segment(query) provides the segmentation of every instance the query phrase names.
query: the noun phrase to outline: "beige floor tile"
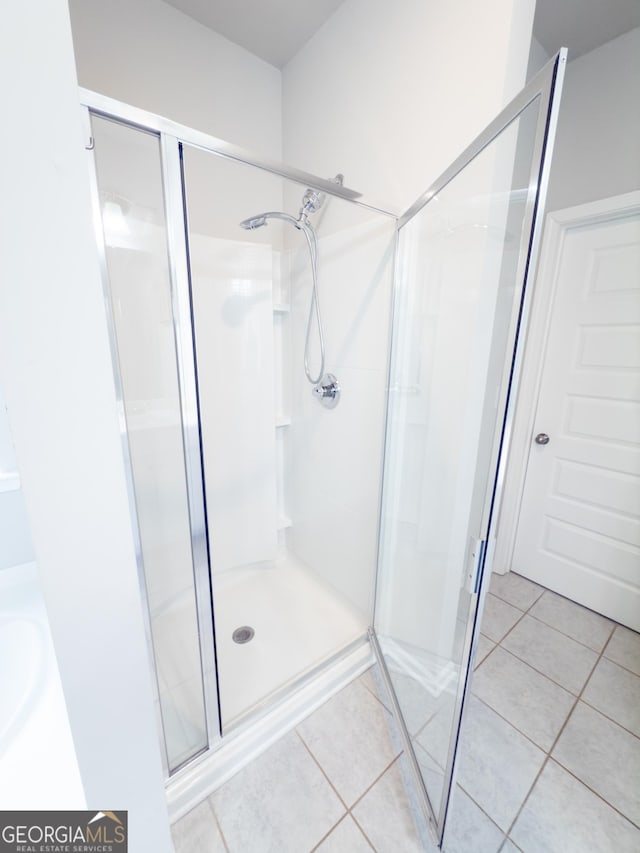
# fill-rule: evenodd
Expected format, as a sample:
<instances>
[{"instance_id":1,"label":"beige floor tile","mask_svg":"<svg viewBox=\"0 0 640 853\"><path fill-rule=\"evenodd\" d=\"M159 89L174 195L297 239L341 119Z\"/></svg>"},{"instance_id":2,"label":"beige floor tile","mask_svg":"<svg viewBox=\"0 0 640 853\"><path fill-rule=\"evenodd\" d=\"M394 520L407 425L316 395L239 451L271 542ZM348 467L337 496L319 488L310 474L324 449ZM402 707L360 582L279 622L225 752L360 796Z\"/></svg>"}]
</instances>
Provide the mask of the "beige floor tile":
<instances>
[{"instance_id":1,"label":"beige floor tile","mask_svg":"<svg viewBox=\"0 0 640 853\"><path fill-rule=\"evenodd\" d=\"M209 802L205 800L172 826L171 833L176 853L223 853L227 850Z\"/></svg>"},{"instance_id":2,"label":"beige floor tile","mask_svg":"<svg viewBox=\"0 0 640 853\"><path fill-rule=\"evenodd\" d=\"M611 853L636 853L640 848L640 832L573 776L553 761L548 761L510 834L518 846L527 853Z\"/></svg>"},{"instance_id":3,"label":"beige floor tile","mask_svg":"<svg viewBox=\"0 0 640 853\"><path fill-rule=\"evenodd\" d=\"M492 650L495 648L496 644L481 634L478 637L478 641L476 651L476 655L474 664L474 668L478 667Z\"/></svg>"},{"instance_id":4,"label":"beige floor tile","mask_svg":"<svg viewBox=\"0 0 640 853\"><path fill-rule=\"evenodd\" d=\"M504 835L500 830L469 796L457 785L452 794L447 829L446 827L443 848L444 853L467 853L474 851L485 853L498 853L504 840Z\"/></svg>"},{"instance_id":5,"label":"beige floor tile","mask_svg":"<svg viewBox=\"0 0 640 853\"><path fill-rule=\"evenodd\" d=\"M523 615L523 611L518 609L491 594L487 595L480 629L482 634L494 642L499 642L518 621Z\"/></svg>"},{"instance_id":6,"label":"beige floor tile","mask_svg":"<svg viewBox=\"0 0 640 853\"><path fill-rule=\"evenodd\" d=\"M604 658L601 658L588 683L582 695L583 700L640 738L640 677L626 669Z\"/></svg>"},{"instance_id":7,"label":"beige floor tile","mask_svg":"<svg viewBox=\"0 0 640 853\"><path fill-rule=\"evenodd\" d=\"M210 800L230 853L298 853L302 850L312 850L346 812L344 807L295 731L286 735L211 795Z\"/></svg>"},{"instance_id":8,"label":"beige floor tile","mask_svg":"<svg viewBox=\"0 0 640 853\"><path fill-rule=\"evenodd\" d=\"M522 610L528 610L543 593L544 588L525 578L513 572L509 572L503 575L492 573L490 592L510 604Z\"/></svg>"},{"instance_id":9,"label":"beige floor tile","mask_svg":"<svg viewBox=\"0 0 640 853\"><path fill-rule=\"evenodd\" d=\"M605 657L634 672L635 674L640 675L640 634L625 627L618 625L615 630L604 652Z\"/></svg>"},{"instance_id":10,"label":"beige floor tile","mask_svg":"<svg viewBox=\"0 0 640 853\"><path fill-rule=\"evenodd\" d=\"M526 797L545 759L544 752L481 701L472 696L468 704L459 751L458 783L503 831L507 831Z\"/></svg>"},{"instance_id":11,"label":"beige floor tile","mask_svg":"<svg viewBox=\"0 0 640 853\"><path fill-rule=\"evenodd\" d=\"M298 726L298 732L335 788L348 806L352 805L386 768L400 752L399 740L394 737L395 723L391 715L382 705L363 685L356 681L346 687Z\"/></svg>"},{"instance_id":12,"label":"beige floor tile","mask_svg":"<svg viewBox=\"0 0 640 853\"><path fill-rule=\"evenodd\" d=\"M597 660L597 653L537 619L525 615L504 640L502 646L521 659L569 691L577 695L581 691Z\"/></svg>"},{"instance_id":13,"label":"beige floor tile","mask_svg":"<svg viewBox=\"0 0 640 853\"><path fill-rule=\"evenodd\" d=\"M544 750L549 751L576 701L574 696L499 646L475 672L472 688L473 693Z\"/></svg>"},{"instance_id":14,"label":"beige floor tile","mask_svg":"<svg viewBox=\"0 0 640 853\"><path fill-rule=\"evenodd\" d=\"M421 828L412 810L398 760L396 761L356 805L352 813L377 853L438 853L437 849Z\"/></svg>"},{"instance_id":15,"label":"beige floor tile","mask_svg":"<svg viewBox=\"0 0 640 853\"><path fill-rule=\"evenodd\" d=\"M579 702L553 751L554 758L589 787L636 824L640 823L640 740L583 702Z\"/></svg>"},{"instance_id":16,"label":"beige floor tile","mask_svg":"<svg viewBox=\"0 0 640 853\"><path fill-rule=\"evenodd\" d=\"M317 853L371 853L372 848L359 827L348 814L332 831L322 843L316 849Z\"/></svg>"},{"instance_id":17,"label":"beige floor tile","mask_svg":"<svg viewBox=\"0 0 640 853\"><path fill-rule=\"evenodd\" d=\"M602 616L570 600L550 591L546 590L530 610L530 615L551 626L570 637L599 652L603 649L614 627L614 623Z\"/></svg>"}]
</instances>

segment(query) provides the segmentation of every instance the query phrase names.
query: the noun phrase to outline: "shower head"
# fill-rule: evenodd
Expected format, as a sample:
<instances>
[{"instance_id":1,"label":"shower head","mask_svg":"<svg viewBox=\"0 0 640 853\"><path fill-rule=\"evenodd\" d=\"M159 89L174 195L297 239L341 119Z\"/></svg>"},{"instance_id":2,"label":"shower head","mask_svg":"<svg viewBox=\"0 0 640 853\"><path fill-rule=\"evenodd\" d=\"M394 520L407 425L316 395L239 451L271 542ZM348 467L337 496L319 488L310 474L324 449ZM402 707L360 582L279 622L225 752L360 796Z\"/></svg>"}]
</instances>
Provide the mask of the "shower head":
<instances>
[{"instance_id":1,"label":"shower head","mask_svg":"<svg viewBox=\"0 0 640 853\"><path fill-rule=\"evenodd\" d=\"M272 219L276 219L286 221L293 225L299 229L302 227L301 223L293 217L283 212L277 211L269 211L246 219L239 223L240 227L246 230L255 230L267 224L267 220Z\"/></svg>"},{"instance_id":2,"label":"shower head","mask_svg":"<svg viewBox=\"0 0 640 853\"><path fill-rule=\"evenodd\" d=\"M267 224L267 219L266 215L260 215L258 216L252 217L244 220L240 223L240 227L246 230L254 230L263 226Z\"/></svg>"}]
</instances>

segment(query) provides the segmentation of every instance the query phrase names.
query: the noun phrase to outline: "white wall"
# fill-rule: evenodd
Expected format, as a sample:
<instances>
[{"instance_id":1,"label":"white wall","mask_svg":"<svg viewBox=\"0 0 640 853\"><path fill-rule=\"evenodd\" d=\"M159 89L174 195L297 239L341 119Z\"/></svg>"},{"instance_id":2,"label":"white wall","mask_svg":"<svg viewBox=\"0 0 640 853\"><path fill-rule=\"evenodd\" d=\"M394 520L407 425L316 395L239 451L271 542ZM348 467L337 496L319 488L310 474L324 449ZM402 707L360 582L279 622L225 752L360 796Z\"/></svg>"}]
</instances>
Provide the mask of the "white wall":
<instances>
[{"instance_id":1,"label":"white wall","mask_svg":"<svg viewBox=\"0 0 640 853\"><path fill-rule=\"evenodd\" d=\"M342 171L347 185L401 210L414 201L524 83L534 4L493 0L489 3L430 4L417 0L402 0L391 7L383 0L347 0L283 71L284 156L287 162L328 177ZM291 544L298 555L365 612L369 603L367 580L374 578L387 375L386 371L389 319L389 268L385 267L385 235L363 241L364 254L353 253L341 268L335 265L341 240L328 235L350 225L334 200L320 223L320 286L327 344L327 368L336 373L343 387L343 397L336 411L318 411L303 382L294 385L293 457L296 467L293 485ZM296 307L294 286L293 334L295 378L306 322L306 301L301 293ZM300 201L288 187L285 194L286 206L293 209Z\"/></svg>"},{"instance_id":2,"label":"white wall","mask_svg":"<svg viewBox=\"0 0 640 853\"><path fill-rule=\"evenodd\" d=\"M451 3L399 0L391 5L385 0L347 0L283 70L284 161L327 177L342 171L347 186L373 195L400 209L406 208L473 139L524 83L535 0L489 0L483 3L467 0Z\"/></svg>"},{"instance_id":3,"label":"white wall","mask_svg":"<svg viewBox=\"0 0 640 853\"><path fill-rule=\"evenodd\" d=\"M24 499L20 486L20 482L4 399L0 387L0 570L29 562L33 559L33 551Z\"/></svg>"},{"instance_id":4,"label":"white wall","mask_svg":"<svg viewBox=\"0 0 640 853\"><path fill-rule=\"evenodd\" d=\"M624 193L640 187L640 108L640 27L631 31L568 63L562 100L550 179L547 210L554 210Z\"/></svg>"},{"instance_id":5,"label":"white wall","mask_svg":"<svg viewBox=\"0 0 640 853\"><path fill-rule=\"evenodd\" d=\"M6 8L0 38L0 71L3 81L3 120L12 131L0 139L0 227L3 274L0 290L0 379L6 399L36 555L87 804L93 808L129 809L131 849L171 850L134 552L128 509L102 293L91 223L86 157L79 114L68 11L64 0L36 0ZM83 807L75 798L70 807Z\"/></svg>"},{"instance_id":6,"label":"white wall","mask_svg":"<svg viewBox=\"0 0 640 853\"><path fill-rule=\"evenodd\" d=\"M534 76L550 59L550 55L539 41L534 37L532 36L529 54L527 73L527 80Z\"/></svg>"},{"instance_id":7,"label":"white wall","mask_svg":"<svg viewBox=\"0 0 640 853\"><path fill-rule=\"evenodd\" d=\"M281 76L279 70L159 0L69 0L79 83L83 86L206 132L239 145L251 147L264 156L281 159Z\"/></svg>"},{"instance_id":8,"label":"white wall","mask_svg":"<svg viewBox=\"0 0 640 853\"><path fill-rule=\"evenodd\" d=\"M287 484L289 488L289 513L293 522L288 542L296 555L361 612L365 625L371 621L377 549L379 504L384 438L387 369L395 229L395 220L381 215L374 216L336 199L327 200L318 229L318 285L326 352L325 371L335 374L341 388L341 398L336 409L325 409L314 396L303 369L306 331L311 295L310 263L306 246L291 252L291 295L292 357L290 367L292 395L292 424L289 431L290 451ZM320 362L316 325L312 325L309 365L315 376ZM333 230L337 221L342 222L342 230Z\"/></svg>"},{"instance_id":9,"label":"white wall","mask_svg":"<svg viewBox=\"0 0 640 853\"><path fill-rule=\"evenodd\" d=\"M636 28L567 64L551 168L546 208L547 212L629 192L640 187L640 158L638 144L640 137L640 28ZM516 416L499 528L502 534L498 539L494 561L494 571L504 573L510 570L517 522L517 514L523 486L523 473L530 446L527 406L523 403ZM528 359L536 366L543 355L532 340L533 349L525 354L522 393L529 381L527 367ZM530 69L533 74L545 59L544 49L534 40L531 50ZM534 298L530 323L533 329L538 312L545 313L548 307ZM544 241L540 253L544 258L545 246Z\"/></svg>"}]
</instances>

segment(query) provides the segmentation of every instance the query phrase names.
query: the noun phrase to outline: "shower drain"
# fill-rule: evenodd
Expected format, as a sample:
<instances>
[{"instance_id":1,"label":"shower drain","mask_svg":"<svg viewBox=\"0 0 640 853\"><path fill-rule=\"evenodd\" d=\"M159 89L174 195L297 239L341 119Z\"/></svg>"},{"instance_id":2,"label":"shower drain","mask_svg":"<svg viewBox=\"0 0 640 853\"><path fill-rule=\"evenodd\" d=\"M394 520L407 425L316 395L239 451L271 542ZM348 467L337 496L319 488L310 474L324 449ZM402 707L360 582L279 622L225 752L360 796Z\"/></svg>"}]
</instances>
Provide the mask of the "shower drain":
<instances>
[{"instance_id":1,"label":"shower drain","mask_svg":"<svg viewBox=\"0 0 640 853\"><path fill-rule=\"evenodd\" d=\"M241 626L234 630L232 637L233 641L239 644L244 644L250 641L254 637L255 633L254 629L249 626Z\"/></svg>"}]
</instances>

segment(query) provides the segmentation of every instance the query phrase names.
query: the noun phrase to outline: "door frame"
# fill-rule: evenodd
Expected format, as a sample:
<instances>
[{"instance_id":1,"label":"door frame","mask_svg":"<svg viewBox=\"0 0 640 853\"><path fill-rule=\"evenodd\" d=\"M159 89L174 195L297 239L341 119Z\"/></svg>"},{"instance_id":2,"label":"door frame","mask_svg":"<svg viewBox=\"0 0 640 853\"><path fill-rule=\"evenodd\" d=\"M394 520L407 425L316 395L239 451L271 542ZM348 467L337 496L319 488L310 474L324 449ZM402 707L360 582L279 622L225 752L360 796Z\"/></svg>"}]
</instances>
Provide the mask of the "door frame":
<instances>
[{"instance_id":1,"label":"door frame","mask_svg":"<svg viewBox=\"0 0 640 853\"><path fill-rule=\"evenodd\" d=\"M523 360L518 395L515 407L511 443L506 465L502 505L497 524L497 538L492 570L497 574L504 574L511 570L526 480L531 443L541 391L551 317L558 286L561 256L568 233L586 226L599 224L625 218L632 212L640 209L640 189L630 192L554 211L547 214L544 228L539 267L531 294L530 320L523 349Z\"/></svg>"}]
</instances>

